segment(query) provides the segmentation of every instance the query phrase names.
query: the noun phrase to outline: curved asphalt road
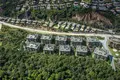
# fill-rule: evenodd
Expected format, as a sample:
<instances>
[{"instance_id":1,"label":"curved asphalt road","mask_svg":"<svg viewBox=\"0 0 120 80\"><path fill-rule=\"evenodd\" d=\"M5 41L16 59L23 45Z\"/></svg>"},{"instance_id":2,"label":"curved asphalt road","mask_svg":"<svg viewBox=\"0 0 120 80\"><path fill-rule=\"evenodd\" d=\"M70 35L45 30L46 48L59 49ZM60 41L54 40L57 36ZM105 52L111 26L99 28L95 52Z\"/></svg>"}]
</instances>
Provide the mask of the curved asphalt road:
<instances>
[{"instance_id":1,"label":"curved asphalt road","mask_svg":"<svg viewBox=\"0 0 120 80\"><path fill-rule=\"evenodd\" d=\"M113 55L112 54L110 51L108 47L108 43L109 37L106 36L104 40L100 40L100 41L103 45L104 48L108 51L109 55ZM111 63L112 68L116 71L116 70L114 62L114 56Z\"/></svg>"},{"instance_id":2,"label":"curved asphalt road","mask_svg":"<svg viewBox=\"0 0 120 80\"><path fill-rule=\"evenodd\" d=\"M46 34L50 34L63 35L67 35L80 36L96 36L107 37L105 36L110 37L114 37L112 36L119 38L120 38L120 35L116 35L104 34L88 33L71 33L61 32L57 32L47 31L35 29L24 27L13 25L5 22L1 22L0 20L0 24L2 24L10 27L15 28L23 29L28 31L41 33Z\"/></svg>"}]
</instances>

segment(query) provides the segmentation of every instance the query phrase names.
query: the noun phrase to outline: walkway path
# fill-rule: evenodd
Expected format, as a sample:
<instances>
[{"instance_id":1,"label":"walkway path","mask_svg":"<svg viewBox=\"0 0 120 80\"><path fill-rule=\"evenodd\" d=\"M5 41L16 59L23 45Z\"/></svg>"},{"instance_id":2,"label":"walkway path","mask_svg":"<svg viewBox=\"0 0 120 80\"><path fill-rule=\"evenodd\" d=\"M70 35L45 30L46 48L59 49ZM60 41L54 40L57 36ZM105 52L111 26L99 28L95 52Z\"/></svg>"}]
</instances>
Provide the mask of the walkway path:
<instances>
[{"instance_id":1,"label":"walkway path","mask_svg":"<svg viewBox=\"0 0 120 80\"><path fill-rule=\"evenodd\" d=\"M109 49L108 46L108 41L109 37L106 36L104 40L100 40L102 43L104 48L108 51L109 55L113 55L112 54ZM116 71L115 65L114 62L114 56L111 63L112 68Z\"/></svg>"}]
</instances>

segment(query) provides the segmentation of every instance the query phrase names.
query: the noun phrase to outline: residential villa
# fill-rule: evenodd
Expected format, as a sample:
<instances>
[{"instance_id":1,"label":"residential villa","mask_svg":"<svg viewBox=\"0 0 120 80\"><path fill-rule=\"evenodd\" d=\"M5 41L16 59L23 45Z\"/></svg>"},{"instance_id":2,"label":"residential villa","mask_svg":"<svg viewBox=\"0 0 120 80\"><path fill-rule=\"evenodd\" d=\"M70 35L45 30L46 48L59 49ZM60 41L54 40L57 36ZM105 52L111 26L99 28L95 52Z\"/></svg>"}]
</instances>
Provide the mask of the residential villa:
<instances>
[{"instance_id":1,"label":"residential villa","mask_svg":"<svg viewBox=\"0 0 120 80\"><path fill-rule=\"evenodd\" d=\"M40 50L40 43L36 42L29 42L25 44L24 49L25 50L31 52L39 52Z\"/></svg>"},{"instance_id":2,"label":"residential villa","mask_svg":"<svg viewBox=\"0 0 120 80\"><path fill-rule=\"evenodd\" d=\"M78 37L72 36L70 39L72 47L73 46L82 45L83 41L83 37Z\"/></svg>"},{"instance_id":3,"label":"residential villa","mask_svg":"<svg viewBox=\"0 0 120 80\"><path fill-rule=\"evenodd\" d=\"M99 47L95 48L94 53L94 57L97 59L107 60L109 55L107 50L106 50L102 48L97 48Z\"/></svg>"},{"instance_id":4,"label":"residential villa","mask_svg":"<svg viewBox=\"0 0 120 80\"><path fill-rule=\"evenodd\" d=\"M41 38L41 43L44 44L50 44L52 41L52 35L42 35Z\"/></svg>"},{"instance_id":5,"label":"residential villa","mask_svg":"<svg viewBox=\"0 0 120 80\"><path fill-rule=\"evenodd\" d=\"M27 35L26 39L30 42L39 42L40 40L40 36L37 34L31 34Z\"/></svg>"},{"instance_id":6,"label":"residential villa","mask_svg":"<svg viewBox=\"0 0 120 80\"><path fill-rule=\"evenodd\" d=\"M67 43L67 36L56 36L55 41L56 44L63 45Z\"/></svg>"},{"instance_id":7,"label":"residential villa","mask_svg":"<svg viewBox=\"0 0 120 80\"><path fill-rule=\"evenodd\" d=\"M88 54L88 50L87 46L83 46L79 45L81 46L76 46L76 54L75 52L76 56L79 55L83 55L83 56Z\"/></svg>"},{"instance_id":8,"label":"residential villa","mask_svg":"<svg viewBox=\"0 0 120 80\"><path fill-rule=\"evenodd\" d=\"M50 53L50 54L54 53L55 49L55 44L45 44L44 48L43 49L44 53Z\"/></svg>"},{"instance_id":9,"label":"residential villa","mask_svg":"<svg viewBox=\"0 0 120 80\"><path fill-rule=\"evenodd\" d=\"M70 45L59 45L59 55L62 54L70 54L71 53L71 49Z\"/></svg>"}]
</instances>

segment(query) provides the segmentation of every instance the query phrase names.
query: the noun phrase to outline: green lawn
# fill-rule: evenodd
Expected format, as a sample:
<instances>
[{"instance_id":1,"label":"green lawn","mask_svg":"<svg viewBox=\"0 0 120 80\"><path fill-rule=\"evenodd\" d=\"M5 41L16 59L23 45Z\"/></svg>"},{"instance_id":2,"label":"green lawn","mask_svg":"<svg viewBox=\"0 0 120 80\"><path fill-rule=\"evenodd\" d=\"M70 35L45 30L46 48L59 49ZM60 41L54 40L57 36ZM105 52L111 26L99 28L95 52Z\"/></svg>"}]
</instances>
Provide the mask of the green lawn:
<instances>
[{"instance_id":1,"label":"green lawn","mask_svg":"<svg viewBox=\"0 0 120 80\"><path fill-rule=\"evenodd\" d=\"M57 29L58 29L60 28L56 25L52 28Z\"/></svg>"},{"instance_id":2,"label":"green lawn","mask_svg":"<svg viewBox=\"0 0 120 80\"><path fill-rule=\"evenodd\" d=\"M106 38L98 36L97 35L97 39L100 40L104 40Z\"/></svg>"},{"instance_id":3,"label":"green lawn","mask_svg":"<svg viewBox=\"0 0 120 80\"><path fill-rule=\"evenodd\" d=\"M113 49L109 47L109 49L113 56L117 58L120 58L120 51L114 52ZM116 54L119 54L119 56L116 56Z\"/></svg>"},{"instance_id":4,"label":"green lawn","mask_svg":"<svg viewBox=\"0 0 120 80\"><path fill-rule=\"evenodd\" d=\"M92 58L94 58L94 53L92 53Z\"/></svg>"},{"instance_id":5,"label":"green lawn","mask_svg":"<svg viewBox=\"0 0 120 80\"><path fill-rule=\"evenodd\" d=\"M0 46L2 46L2 42L0 42Z\"/></svg>"},{"instance_id":6,"label":"green lawn","mask_svg":"<svg viewBox=\"0 0 120 80\"><path fill-rule=\"evenodd\" d=\"M91 0L83 0L83 2L87 3L91 3Z\"/></svg>"}]
</instances>

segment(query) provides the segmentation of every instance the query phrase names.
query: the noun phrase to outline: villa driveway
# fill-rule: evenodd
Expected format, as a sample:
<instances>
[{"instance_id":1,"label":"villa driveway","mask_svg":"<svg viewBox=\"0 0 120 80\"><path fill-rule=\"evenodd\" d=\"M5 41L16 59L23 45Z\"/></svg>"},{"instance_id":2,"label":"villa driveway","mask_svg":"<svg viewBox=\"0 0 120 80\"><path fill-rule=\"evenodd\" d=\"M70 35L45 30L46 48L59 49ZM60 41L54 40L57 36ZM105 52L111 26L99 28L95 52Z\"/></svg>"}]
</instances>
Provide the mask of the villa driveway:
<instances>
[{"instance_id":1,"label":"villa driveway","mask_svg":"<svg viewBox=\"0 0 120 80\"><path fill-rule=\"evenodd\" d=\"M100 40L100 41L103 45L104 48L108 51L109 55L113 55L112 54L110 51L108 47L108 43L109 37L106 36L104 40ZM114 62L114 56L111 63L112 68L116 71L116 70Z\"/></svg>"}]
</instances>

